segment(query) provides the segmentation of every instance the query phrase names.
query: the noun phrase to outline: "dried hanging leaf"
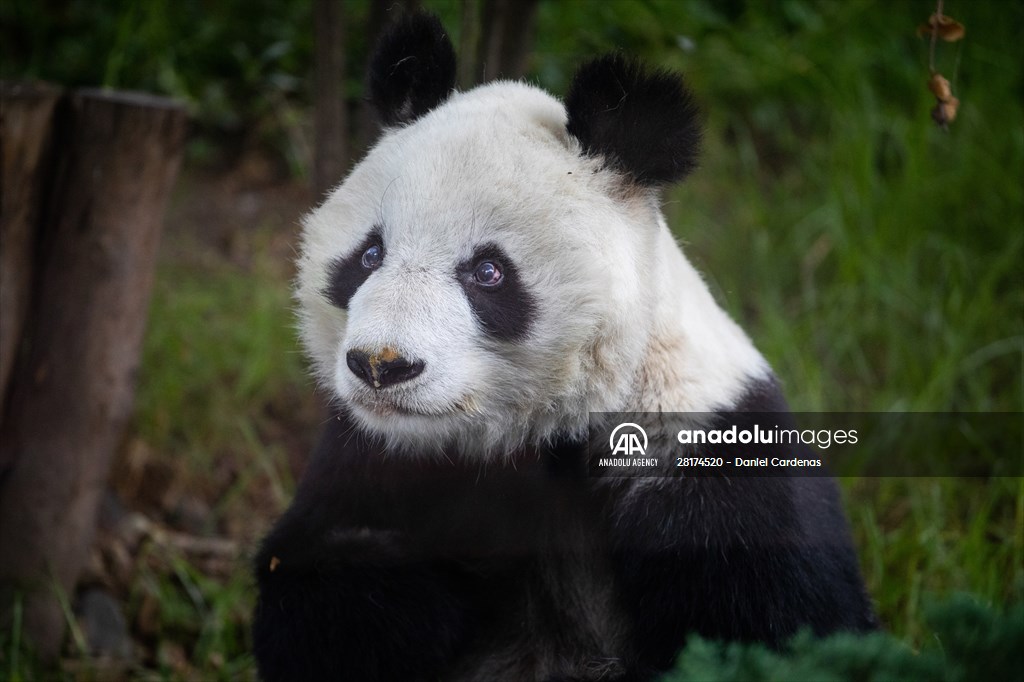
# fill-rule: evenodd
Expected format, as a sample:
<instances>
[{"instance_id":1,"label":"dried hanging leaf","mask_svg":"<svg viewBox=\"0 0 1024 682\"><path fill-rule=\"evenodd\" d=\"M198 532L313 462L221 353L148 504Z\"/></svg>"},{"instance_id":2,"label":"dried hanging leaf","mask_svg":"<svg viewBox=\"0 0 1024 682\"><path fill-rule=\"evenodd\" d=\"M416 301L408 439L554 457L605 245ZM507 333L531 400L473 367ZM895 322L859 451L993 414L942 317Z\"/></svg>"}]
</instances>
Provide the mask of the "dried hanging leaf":
<instances>
[{"instance_id":1,"label":"dried hanging leaf","mask_svg":"<svg viewBox=\"0 0 1024 682\"><path fill-rule=\"evenodd\" d=\"M928 84L929 89L936 97L940 102L948 101L952 96L951 87L949 81L939 73L935 73L931 77Z\"/></svg>"},{"instance_id":2,"label":"dried hanging leaf","mask_svg":"<svg viewBox=\"0 0 1024 682\"><path fill-rule=\"evenodd\" d=\"M955 120L959 104L959 100L955 97L951 97L947 100L938 102L931 112L932 117L935 122L944 129Z\"/></svg>"},{"instance_id":3,"label":"dried hanging leaf","mask_svg":"<svg viewBox=\"0 0 1024 682\"><path fill-rule=\"evenodd\" d=\"M275 556L272 556L269 565L269 571L274 572L281 562L279 558Z\"/></svg>"},{"instance_id":4,"label":"dried hanging leaf","mask_svg":"<svg viewBox=\"0 0 1024 682\"><path fill-rule=\"evenodd\" d=\"M951 17L937 13L933 13L929 18L928 23L920 25L917 31L919 36L930 35L935 32L938 37L947 42L955 42L963 38L965 34L965 28L962 24Z\"/></svg>"}]
</instances>

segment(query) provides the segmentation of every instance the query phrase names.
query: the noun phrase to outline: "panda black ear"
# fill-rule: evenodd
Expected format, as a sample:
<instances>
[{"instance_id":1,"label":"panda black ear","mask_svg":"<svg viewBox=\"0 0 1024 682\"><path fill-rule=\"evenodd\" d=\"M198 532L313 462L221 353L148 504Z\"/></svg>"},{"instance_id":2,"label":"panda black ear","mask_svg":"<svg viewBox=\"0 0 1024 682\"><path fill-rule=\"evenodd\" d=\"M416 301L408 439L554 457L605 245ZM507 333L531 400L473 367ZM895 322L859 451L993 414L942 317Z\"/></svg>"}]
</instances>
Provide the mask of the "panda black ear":
<instances>
[{"instance_id":1,"label":"panda black ear","mask_svg":"<svg viewBox=\"0 0 1024 682\"><path fill-rule=\"evenodd\" d=\"M701 136L698 107L678 74L663 69L647 73L639 62L611 53L582 65L576 72L566 100L568 132L579 140L585 154L604 157L608 165L626 174L636 183L645 186L658 186L679 181L695 168Z\"/></svg>"},{"instance_id":2,"label":"panda black ear","mask_svg":"<svg viewBox=\"0 0 1024 682\"><path fill-rule=\"evenodd\" d=\"M435 16L423 13L414 13L402 17L387 29L379 40L370 61L368 84L370 99L385 127L408 123L423 115L447 99L455 86L456 70L454 49L439 19Z\"/></svg>"}]
</instances>

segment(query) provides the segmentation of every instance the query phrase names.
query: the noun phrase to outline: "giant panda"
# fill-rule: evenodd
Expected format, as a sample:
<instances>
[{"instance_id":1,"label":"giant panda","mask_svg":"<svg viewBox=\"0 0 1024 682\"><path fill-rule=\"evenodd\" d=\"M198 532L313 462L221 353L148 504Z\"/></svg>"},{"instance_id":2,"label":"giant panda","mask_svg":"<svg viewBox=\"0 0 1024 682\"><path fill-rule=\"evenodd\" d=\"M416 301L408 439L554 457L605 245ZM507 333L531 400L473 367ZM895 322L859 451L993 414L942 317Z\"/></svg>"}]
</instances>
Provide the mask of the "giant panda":
<instances>
[{"instance_id":1,"label":"giant panda","mask_svg":"<svg viewBox=\"0 0 1024 682\"><path fill-rule=\"evenodd\" d=\"M370 63L369 93L384 126L382 137L348 176L305 220L296 282L301 334L321 386L331 397L332 415L291 503L254 558L259 594L253 629L255 657L263 680L436 680L467 681L646 680L669 668L691 633L718 640L755 641L778 647L802 627L818 634L876 627L833 481L826 478L754 478L594 475L588 464L588 414L606 412L785 413L777 379L749 339L718 305L671 235L659 208L659 191L693 170L700 135L697 110L678 75L649 69L616 54L579 67L564 103L525 83L501 81L457 92L453 47L436 17L413 13L397 23L382 38Z\"/></svg>"}]
</instances>

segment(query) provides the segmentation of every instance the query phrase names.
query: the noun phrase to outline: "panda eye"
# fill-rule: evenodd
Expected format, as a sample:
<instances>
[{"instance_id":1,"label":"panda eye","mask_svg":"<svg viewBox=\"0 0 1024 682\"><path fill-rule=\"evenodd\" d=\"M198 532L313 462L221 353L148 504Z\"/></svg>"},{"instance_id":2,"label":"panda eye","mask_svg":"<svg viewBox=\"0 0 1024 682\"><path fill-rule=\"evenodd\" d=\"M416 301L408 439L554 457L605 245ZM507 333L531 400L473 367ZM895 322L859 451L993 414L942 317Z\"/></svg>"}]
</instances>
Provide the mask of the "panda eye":
<instances>
[{"instance_id":1,"label":"panda eye","mask_svg":"<svg viewBox=\"0 0 1024 682\"><path fill-rule=\"evenodd\" d=\"M479 263L476 267L473 276L477 284L486 287L494 287L500 284L503 280L503 274L499 265L495 261L486 260Z\"/></svg>"},{"instance_id":2,"label":"panda eye","mask_svg":"<svg viewBox=\"0 0 1024 682\"><path fill-rule=\"evenodd\" d=\"M378 244L373 244L366 249L362 255L361 260L362 267L368 270L374 270L381 266L383 259L383 248Z\"/></svg>"}]
</instances>

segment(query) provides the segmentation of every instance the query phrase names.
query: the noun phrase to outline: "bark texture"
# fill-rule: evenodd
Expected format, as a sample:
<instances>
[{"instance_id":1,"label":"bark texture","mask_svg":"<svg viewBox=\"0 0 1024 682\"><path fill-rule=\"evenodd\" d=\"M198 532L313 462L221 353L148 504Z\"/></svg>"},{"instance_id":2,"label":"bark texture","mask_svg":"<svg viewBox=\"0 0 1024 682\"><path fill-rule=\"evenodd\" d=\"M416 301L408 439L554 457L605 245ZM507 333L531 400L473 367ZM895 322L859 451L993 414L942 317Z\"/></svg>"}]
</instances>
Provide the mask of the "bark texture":
<instances>
[{"instance_id":1,"label":"bark texture","mask_svg":"<svg viewBox=\"0 0 1024 682\"><path fill-rule=\"evenodd\" d=\"M315 148L314 159L314 193L318 202L322 200L325 194L341 180L347 164L346 153L346 140L348 136L345 93L344 42L344 3L333 0L315 0L315 98L314 121Z\"/></svg>"},{"instance_id":2,"label":"bark texture","mask_svg":"<svg viewBox=\"0 0 1024 682\"><path fill-rule=\"evenodd\" d=\"M41 84L1 83L0 88L0 140L2 160L0 182L0 423L5 410L7 391L30 300L37 231L43 199L50 174L49 151L54 110L60 96L59 89Z\"/></svg>"},{"instance_id":3,"label":"bark texture","mask_svg":"<svg viewBox=\"0 0 1024 682\"><path fill-rule=\"evenodd\" d=\"M482 26L481 41L478 53L481 63L478 73L482 76L481 83L497 79L519 80L526 74L533 37L533 30L538 0L484 0L482 16Z\"/></svg>"},{"instance_id":4,"label":"bark texture","mask_svg":"<svg viewBox=\"0 0 1024 682\"><path fill-rule=\"evenodd\" d=\"M7 416L0 431L0 461L6 462L0 482L0 609L9 610L16 594L22 595L23 632L44 658L58 655L66 626L60 599L71 594L92 542L98 503L132 408L134 387L165 206L180 163L186 125L184 108L162 98L97 91L77 91L68 97L66 114L56 132L56 173L46 212L39 252L37 284L22 343L27 347L16 365Z\"/></svg>"}]
</instances>

